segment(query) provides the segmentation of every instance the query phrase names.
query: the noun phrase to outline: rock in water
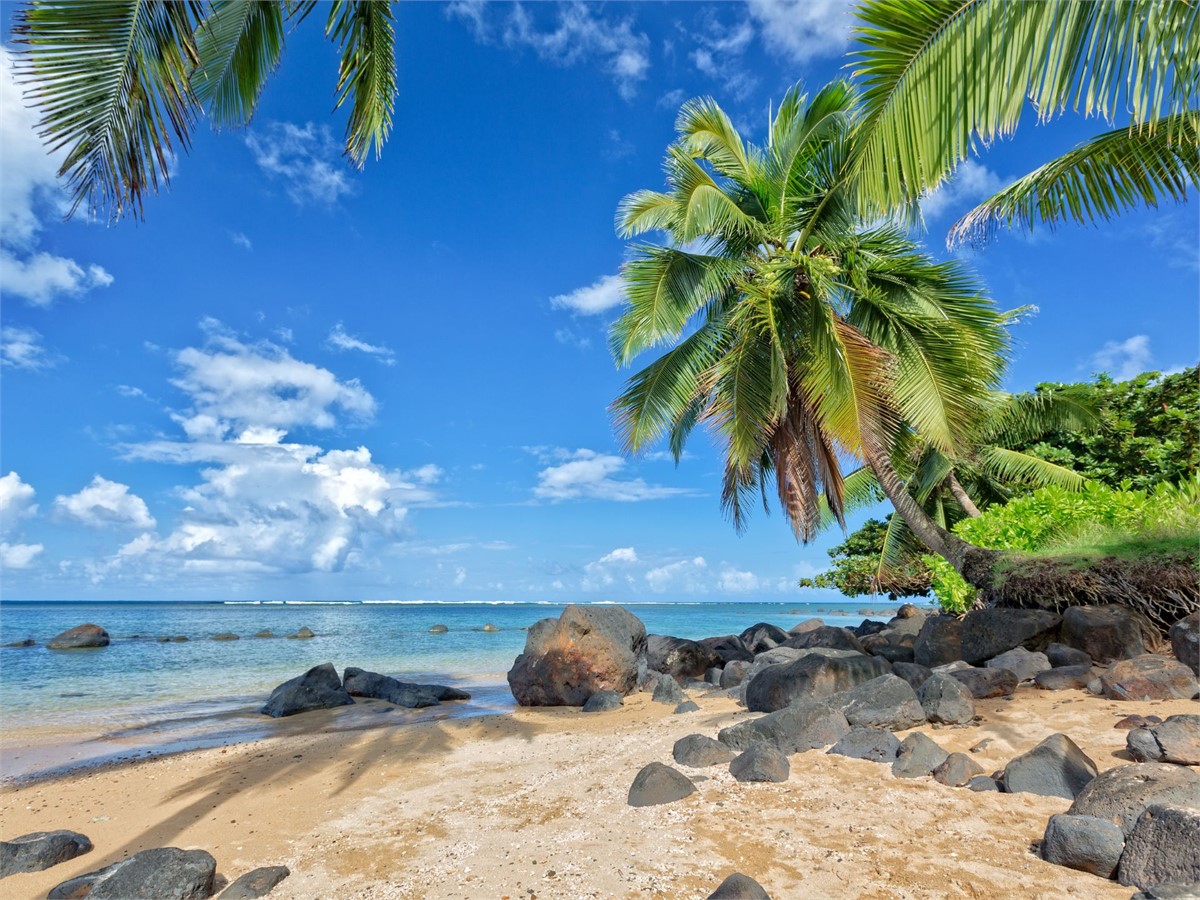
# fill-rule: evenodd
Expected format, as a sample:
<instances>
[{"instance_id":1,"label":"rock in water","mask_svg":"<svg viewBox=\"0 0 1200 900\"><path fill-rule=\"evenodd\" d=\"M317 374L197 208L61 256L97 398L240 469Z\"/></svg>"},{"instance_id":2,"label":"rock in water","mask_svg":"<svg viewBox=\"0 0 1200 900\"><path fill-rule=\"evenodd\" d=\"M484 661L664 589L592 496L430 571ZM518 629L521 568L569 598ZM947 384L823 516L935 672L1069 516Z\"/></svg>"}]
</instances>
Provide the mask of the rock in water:
<instances>
[{"instance_id":1,"label":"rock in water","mask_svg":"<svg viewBox=\"0 0 1200 900\"><path fill-rule=\"evenodd\" d=\"M391 677L349 666L344 672L343 685L346 692L351 695L383 700L407 708L422 708L441 704L434 691L423 686L401 682Z\"/></svg>"},{"instance_id":2,"label":"rock in water","mask_svg":"<svg viewBox=\"0 0 1200 900\"><path fill-rule=\"evenodd\" d=\"M1036 651L1044 649L1062 620L1057 614L1043 610L990 608L970 611L962 619L961 658L973 665L978 665L1001 654L1018 647Z\"/></svg>"},{"instance_id":3,"label":"rock in water","mask_svg":"<svg viewBox=\"0 0 1200 900\"><path fill-rule=\"evenodd\" d=\"M1049 820L1040 849L1042 858L1049 862L1089 873L1104 878L1112 878L1116 871L1125 845L1125 837L1120 828L1106 820L1090 816L1055 814Z\"/></svg>"},{"instance_id":4,"label":"rock in water","mask_svg":"<svg viewBox=\"0 0 1200 900\"><path fill-rule=\"evenodd\" d=\"M896 760L900 746L900 742L891 731L882 728L856 727L844 736L826 752L830 755L839 755L883 763L891 763Z\"/></svg>"},{"instance_id":5,"label":"rock in water","mask_svg":"<svg viewBox=\"0 0 1200 900\"><path fill-rule=\"evenodd\" d=\"M610 711L623 706L623 697L615 691L598 691L585 702L582 708L582 712L589 713Z\"/></svg>"},{"instance_id":6,"label":"rock in water","mask_svg":"<svg viewBox=\"0 0 1200 900\"><path fill-rule=\"evenodd\" d=\"M819 651L813 651L788 664L767 667L751 678L746 686L746 706L753 711L772 712L783 708L801 699L826 697L892 672L890 664L880 658L861 655L831 656ZM840 651L825 651L832 654Z\"/></svg>"},{"instance_id":7,"label":"rock in water","mask_svg":"<svg viewBox=\"0 0 1200 900\"><path fill-rule=\"evenodd\" d=\"M296 633L287 636L290 639L311 639L316 636L314 632L306 626L300 628Z\"/></svg>"},{"instance_id":8,"label":"rock in water","mask_svg":"<svg viewBox=\"0 0 1200 900\"><path fill-rule=\"evenodd\" d=\"M41 871L90 851L93 845L86 836L69 830L59 830L50 832L36 832L0 842L0 879L17 873Z\"/></svg>"},{"instance_id":9,"label":"rock in water","mask_svg":"<svg viewBox=\"0 0 1200 900\"><path fill-rule=\"evenodd\" d=\"M499 627L492 623L485 623L482 628L482 631L488 633L496 633L500 631Z\"/></svg>"},{"instance_id":10,"label":"rock in water","mask_svg":"<svg viewBox=\"0 0 1200 900\"><path fill-rule=\"evenodd\" d=\"M699 768L728 763L734 758L735 754L730 748L718 741L702 734L692 734L680 739L674 744L672 754L676 763L694 768Z\"/></svg>"},{"instance_id":11,"label":"rock in water","mask_svg":"<svg viewBox=\"0 0 1200 900\"><path fill-rule=\"evenodd\" d=\"M1176 622L1170 629L1169 633L1173 653L1178 660L1194 672L1200 671L1200 610Z\"/></svg>"},{"instance_id":12,"label":"rock in water","mask_svg":"<svg viewBox=\"0 0 1200 900\"><path fill-rule=\"evenodd\" d=\"M273 717L284 717L312 710L352 705L354 701L344 688L332 664L326 663L315 667L303 674L276 687L260 712Z\"/></svg>"},{"instance_id":13,"label":"rock in water","mask_svg":"<svg viewBox=\"0 0 1200 900\"><path fill-rule=\"evenodd\" d=\"M1128 659L1145 653L1139 620L1126 608L1116 605L1095 607L1077 606L1068 608L1064 613L1061 632L1061 643L1087 653L1094 662L1106 664L1116 660Z\"/></svg>"},{"instance_id":14,"label":"rock in water","mask_svg":"<svg viewBox=\"0 0 1200 900\"><path fill-rule=\"evenodd\" d=\"M974 699L969 689L959 681L948 675L939 673L932 675L922 683L916 694L930 722L945 724L963 724L971 722L975 715Z\"/></svg>"},{"instance_id":15,"label":"rock in water","mask_svg":"<svg viewBox=\"0 0 1200 900\"><path fill-rule=\"evenodd\" d=\"M1052 667L1046 655L1039 652L1030 652L1022 647L1018 647L1001 654L987 661L985 667L993 669L1006 669L1013 672L1017 677L1019 681L1031 681L1041 672L1050 670Z\"/></svg>"},{"instance_id":16,"label":"rock in water","mask_svg":"<svg viewBox=\"0 0 1200 900\"><path fill-rule=\"evenodd\" d=\"M930 774L948 758L949 754L928 737L920 732L911 733L901 742L896 760L891 768L894 776L907 778L922 777Z\"/></svg>"},{"instance_id":17,"label":"rock in water","mask_svg":"<svg viewBox=\"0 0 1200 900\"><path fill-rule=\"evenodd\" d=\"M639 771L630 788L627 801L629 806L642 807L670 803L684 798L696 792L694 784L685 776L677 770L658 762L652 762Z\"/></svg>"},{"instance_id":18,"label":"rock in water","mask_svg":"<svg viewBox=\"0 0 1200 900\"><path fill-rule=\"evenodd\" d=\"M445 624L436 624L428 629L428 633L433 634L446 634L449 630Z\"/></svg>"},{"instance_id":19,"label":"rock in water","mask_svg":"<svg viewBox=\"0 0 1200 900\"><path fill-rule=\"evenodd\" d=\"M1115 822L1127 835L1131 832L1142 813L1151 806L1160 805L1200 808L1200 775L1188 768L1176 765L1155 763L1140 763L1113 768L1101 773L1081 791L1068 811L1071 815L1089 815Z\"/></svg>"},{"instance_id":20,"label":"rock in water","mask_svg":"<svg viewBox=\"0 0 1200 900\"><path fill-rule=\"evenodd\" d=\"M625 696L636 687L639 662L645 664L646 632L641 621L621 607L588 607L569 605L558 620L543 620L530 629L524 650L508 673L508 682L518 704L525 706L580 706L594 693L601 690L613 690Z\"/></svg>"},{"instance_id":21,"label":"rock in water","mask_svg":"<svg viewBox=\"0 0 1200 900\"><path fill-rule=\"evenodd\" d=\"M256 900L266 895L276 886L291 874L287 866L275 866L261 867L241 876L226 888L219 896L219 900Z\"/></svg>"},{"instance_id":22,"label":"rock in water","mask_svg":"<svg viewBox=\"0 0 1200 900\"><path fill-rule=\"evenodd\" d=\"M1152 761L1194 766L1200 766L1200 715L1182 714L1170 717L1163 723L1132 729L1127 736L1127 748L1137 761Z\"/></svg>"},{"instance_id":23,"label":"rock in water","mask_svg":"<svg viewBox=\"0 0 1200 900\"><path fill-rule=\"evenodd\" d=\"M1052 734L1029 751L1014 758L1006 765L1004 782L1008 791L1012 793L1024 792L1047 796L1056 796L1074 800L1088 783L1097 776L1097 765L1065 734Z\"/></svg>"},{"instance_id":24,"label":"rock in water","mask_svg":"<svg viewBox=\"0 0 1200 900\"><path fill-rule=\"evenodd\" d=\"M649 668L680 678L702 677L708 669L721 664L721 657L714 649L699 642L661 635L651 634L647 636L647 663Z\"/></svg>"},{"instance_id":25,"label":"rock in water","mask_svg":"<svg viewBox=\"0 0 1200 900\"><path fill-rule=\"evenodd\" d=\"M1200 884L1200 809L1155 805L1143 812L1127 840L1118 871L1118 879L1121 884L1137 886L1141 888L1164 884Z\"/></svg>"},{"instance_id":26,"label":"rock in water","mask_svg":"<svg viewBox=\"0 0 1200 900\"><path fill-rule=\"evenodd\" d=\"M240 639L238 634L227 632L222 632L213 636L212 640L217 641L236 641Z\"/></svg>"},{"instance_id":27,"label":"rock in water","mask_svg":"<svg viewBox=\"0 0 1200 900\"><path fill-rule=\"evenodd\" d=\"M790 766L786 756L770 744L757 744L744 751L730 762L730 773L738 782L764 782L779 783L787 781L790 774Z\"/></svg>"},{"instance_id":28,"label":"rock in water","mask_svg":"<svg viewBox=\"0 0 1200 900\"><path fill-rule=\"evenodd\" d=\"M713 893L708 896L707 900L771 900L769 895L754 878L739 873L733 873L724 880Z\"/></svg>"},{"instance_id":29,"label":"rock in water","mask_svg":"<svg viewBox=\"0 0 1200 900\"><path fill-rule=\"evenodd\" d=\"M1105 697L1116 700L1191 699L1196 696L1198 684L1195 672L1176 660L1152 654L1146 654L1114 663L1100 678Z\"/></svg>"},{"instance_id":30,"label":"rock in water","mask_svg":"<svg viewBox=\"0 0 1200 900\"><path fill-rule=\"evenodd\" d=\"M254 636L256 638L274 638L275 636L273 632L269 629L264 629L255 633Z\"/></svg>"},{"instance_id":31,"label":"rock in water","mask_svg":"<svg viewBox=\"0 0 1200 900\"><path fill-rule=\"evenodd\" d=\"M106 630L96 625L90 623L77 626L61 633L54 637L47 645L49 649L56 650L87 649L104 647L110 645L110 637Z\"/></svg>"},{"instance_id":32,"label":"rock in water","mask_svg":"<svg viewBox=\"0 0 1200 900\"><path fill-rule=\"evenodd\" d=\"M77 897L86 897L90 900L206 900L213 895L216 863L210 854L202 850L185 851L177 848L158 848L143 851L103 869L72 879L57 886L48 893L48 900L65 900Z\"/></svg>"}]
</instances>

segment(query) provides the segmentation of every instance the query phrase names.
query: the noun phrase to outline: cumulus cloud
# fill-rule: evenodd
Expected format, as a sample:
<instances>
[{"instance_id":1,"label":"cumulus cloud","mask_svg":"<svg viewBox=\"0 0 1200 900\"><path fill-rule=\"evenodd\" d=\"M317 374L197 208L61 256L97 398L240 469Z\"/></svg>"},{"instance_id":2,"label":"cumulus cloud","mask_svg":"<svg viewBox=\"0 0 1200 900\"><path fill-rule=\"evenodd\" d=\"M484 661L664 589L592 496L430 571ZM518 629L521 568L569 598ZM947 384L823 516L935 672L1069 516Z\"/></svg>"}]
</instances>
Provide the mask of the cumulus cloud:
<instances>
[{"instance_id":1,"label":"cumulus cloud","mask_svg":"<svg viewBox=\"0 0 1200 900\"><path fill-rule=\"evenodd\" d=\"M1092 361L1095 370L1108 373L1116 382L1128 380L1152 368L1153 355L1150 349L1150 341L1148 335L1135 335L1123 341L1110 341L1094 354Z\"/></svg>"},{"instance_id":2,"label":"cumulus cloud","mask_svg":"<svg viewBox=\"0 0 1200 900\"><path fill-rule=\"evenodd\" d=\"M96 475L90 484L74 495L59 495L55 500L55 511L62 517L80 522L91 527L105 527L110 526L148 529L156 527L156 522L142 499L131 492L129 486Z\"/></svg>"},{"instance_id":3,"label":"cumulus cloud","mask_svg":"<svg viewBox=\"0 0 1200 900\"><path fill-rule=\"evenodd\" d=\"M371 344L347 333L339 321L331 332L327 339L327 343L330 347L342 351L359 351L376 357L386 365L395 365L394 351L386 346Z\"/></svg>"},{"instance_id":4,"label":"cumulus cloud","mask_svg":"<svg viewBox=\"0 0 1200 900\"><path fill-rule=\"evenodd\" d=\"M4 293L23 298L28 304L39 307L50 307L56 300L67 297L78 297L96 288L110 286L114 279L102 266L92 264L84 268L73 260L43 252L36 253L22 258L0 249L0 288Z\"/></svg>"},{"instance_id":5,"label":"cumulus cloud","mask_svg":"<svg viewBox=\"0 0 1200 900\"><path fill-rule=\"evenodd\" d=\"M813 59L840 55L849 42L853 16L853 5L845 0L748 0L748 14L759 25L764 42L769 49L795 62L806 62Z\"/></svg>"},{"instance_id":6,"label":"cumulus cloud","mask_svg":"<svg viewBox=\"0 0 1200 900\"><path fill-rule=\"evenodd\" d=\"M0 478L0 538L6 538L0 541L0 568L15 569L29 568L44 549L42 544L27 544L6 540L15 534L21 521L37 514L38 506L33 502L36 491L13 470Z\"/></svg>"},{"instance_id":7,"label":"cumulus cloud","mask_svg":"<svg viewBox=\"0 0 1200 900\"><path fill-rule=\"evenodd\" d=\"M569 293L551 297L551 305L556 308L567 309L578 315L599 315L625 302L625 297L622 280L619 275L606 275L592 284Z\"/></svg>"},{"instance_id":8,"label":"cumulus cloud","mask_svg":"<svg viewBox=\"0 0 1200 900\"><path fill-rule=\"evenodd\" d=\"M49 352L42 343L42 336L37 330L5 325L0 331L0 365L33 371L52 367L58 363L59 357Z\"/></svg>"},{"instance_id":9,"label":"cumulus cloud","mask_svg":"<svg viewBox=\"0 0 1200 900\"><path fill-rule=\"evenodd\" d=\"M760 579L752 572L739 570L732 568L726 568L720 574L717 580L717 588L721 591L732 593L742 593L759 590L761 586Z\"/></svg>"},{"instance_id":10,"label":"cumulus cloud","mask_svg":"<svg viewBox=\"0 0 1200 900\"><path fill-rule=\"evenodd\" d=\"M6 542L0 542L0 568L9 569L25 569L31 567L36 558L44 551L44 546L40 544L10 544Z\"/></svg>"},{"instance_id":11,"label":"cumulus cloud","mask_svg":"<svg viewBox=\"0 0 1200 900\"><path fill-rule=\"evenodd\" d=\"M538 473L538 482L533 491L537 499L556 502L566 500L584 499L635 502L665 498L691 493L685 489L650 484L639 478L622 477L627 464L623 458L586 449L572 451L535 449L543 461L560 460L557 464L548 466Z\"/></svg>"},{"instance_id":12,"label":"cumulus cloud","mask_svg":"<svg viewBox=\"0 0 1200 900\"><path fill-rule=\"evenodd\" d=\"M701 555L656 567L646 572L644 578L650 590L656 593L664 593L668 590L690 594L707 592L708 584L700 577L707 574L708 568L706 561Z\"/></svg>"},{"instance_id":13,"label":"cumulus cloud","mask_svg":"<svg viewBox=\"0 0 1200 900\"><path fill-rule=\"evenodd\" d=\"M927 220L939 218L948 212L960 214L967 208L994 194L1005 186L1005 180L982 164L971 158L961 163L952 175L940 186L921 199L920 206L923 217Z\"/></svg>"},{"instance_id":14,"label":"cumulus cloud","mask_svg":"<svg viewBox=\"0 0 1200 900\"><path fill-rule=\"evenodd\" d=\"M353 193L354 189L341 155L341 149L328 128L309 122L303 127L287 122L274 122L249 134L245 140L256 163L269 179L280 182L289 198L298 206L313 205L332 206Z\"/></svg>"},{"instance_id":15,"label":"cumulus cloud","mask_svg":"<svg viewBox=\"0 0 1200 900\"><path fill-rule=\"evenodd\" d=\"M617 574L622 573L623 580L632 586L634 579L628 568L639 562L635 547L617 548L599 559L584 565L584 575L580 584L581 590L594 591L613 585Z\"/></svg>"}]
</instances>

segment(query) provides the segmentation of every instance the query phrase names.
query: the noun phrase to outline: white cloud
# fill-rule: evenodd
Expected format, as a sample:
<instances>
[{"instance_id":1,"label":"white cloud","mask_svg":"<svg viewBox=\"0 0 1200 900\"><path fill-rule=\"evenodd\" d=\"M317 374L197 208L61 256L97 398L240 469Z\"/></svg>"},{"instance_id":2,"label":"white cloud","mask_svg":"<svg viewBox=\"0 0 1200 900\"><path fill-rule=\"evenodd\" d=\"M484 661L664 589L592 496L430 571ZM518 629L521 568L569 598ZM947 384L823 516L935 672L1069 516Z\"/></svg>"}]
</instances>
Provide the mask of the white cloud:
<instances>
[{"instance_id":1,"label":"white cloud","mask_svg":"<svg viewBox=\"0 0 1200 900\"><path fill-rule=\"evenodd\" d=\"M253 244L250 238L243 233L239 232L229 232L229 239L237 246L249 251L253 250Z\"/></svg>"},{"instance_id":2,"label":"white cloud","mask_svg":"<svg viewBox=\"0 0 1200 900\"><path fill-rule=\"evenodd\" d=\"M635 548L631 547L625 548L617 548L607 554L598 561L601 563L625 563L629 564L638 562L638 557Z\"/></svg>"},{"instance_id":3,"label":"white cloud","mask_svg":"<svg viewBox=\"0 0 1200 900\"><path fill-rule=\"evenodd\" d=\"M43 252L22 258L0 249L0 289L5 293L20 297L33 306L48 307L61 298L79 296L93 289L111 285L114 278L99 265L89 265L86 270L73 260Z\"/></svg>"},{"instance_id":4,"label":"white cloud","mask_svg":"<svg viewBox=\"0 0 1200 900\"><path fill-rule=\"evenodd\" d=\"M355 191L341 157L341 149L332 137L328 127L309 122L303 127L287 122L275 122L250 134L244 139L256 162L269 178L281 181L289 198L299 206L311 204L331 206Z\"/></svg>"},{"instance_id":5,"label":"white cloud","mask_svg":"<svg viewBox=\"0 0 1200 900\"><path fill-rule=\"evenodd\" d=\"M1092 358L1094 370L1106 372L1116 381L1128 380L1152 368L1152 356L1148 335L1136 335L1124 341L1109 341Z\"/></svg>"},{"instance_id":6,"label":"white cloud","mask_svg":"<svg viewBox=\"0 0 1200 900\"><path fill-rule=\"evenodd\" d=\"M628 585L632 585L634 580L628 569L639 562L637 554L633 547L615 549L598 560L589 563L584 566L584 575L579 587L585 591L595 591L611 586L615 581L615 572L624 571L623 579Z\"/></svg>"},{"instance_id":7,"label":"white cloud","mask_svg":"<svg viewBox=\"0 0 1200 900\"><path fill-rule=\"evenodd\" d=\"M129 486L96 475L90 484L77 493L69 496L59 495L55 500L55 509L60 515L93 527L117 526L144 529L154 528L156 524L143 499L130 492Z\"/></svg>"},{"instance_id":8,"label":"white cloud","mask_svg":"<svg viewBox=\"0 0 1200 900\"><path fill-rule=\"evenodd\" d=\"M44 548L43 544L10 544L6 542L0 542L0 568L15 569L25 569L30 567L37 556L43 552Z\"/></svg>"},{"instance_id":9,"label":"white cloud","mask_svg":"<svg viewBox=\"0 0 1200 900\"><path fill-rule=\"evenodd\" d=\"M689 54L689 58L700 73L720 83L726 93L739 100L747 98L757 86L758 82L743 66L743 57L755 35L755 28L748 18L732 26L714 18L710 19L707 28L696 36L699 45Z\"/></svg>"},{"instance_id":10,"label":"white cloud","mask_svg":"<svg viewBox=\"0 0 1200 900\"><path fill-rule=\"evenodd\" d=\"M768 48L796 62L805 62L813 59L840 55L849 42L852 22L853 4L844 0L748 0L748 13L759 25L764 42Z\"/></svg>"},{"instance_id":11,"label":"white cloud","mask_svg":"<svg viewBox=\"0 0 1200 900\"><path fill-rule=\"evenodd\" d=\"M55 366L60 358L48 352L42 343L42 335L35 330L5 325L0 331L0 365L34 371Z\"/></svg>"},{"instance_id":12,"label":"white cloud","mask_svg":"<svg viewBox=\"0 0 1200 900\"><path fill-rule=\"evenodd\" d=\"M590 285L565 294L552 297L550 302L553 307L567 309L578 315L598 315L626 302L621 275L607 275Z\"/></svg>"},{"instance_id":13,"label":"white cloud","mask_svg":"<svg viewBox=\"0 0 1200 900\"><path fill-rule=\"evenodd\" d=\"M36 515L39 506L32 501L36 493L34 488L22 480L18 473L11 471L0 478L0 534L7 535L14 530L20 520Z\"/></svg>"},{"instance_id":14,"label":"white cloud","mask_svg":"<svg viewBox=\"0 0 1200 900\"><path fill-rule=\"evenodd\" d=\"M455 574L452 583L454 587L460 587L465 583L467 576L467 570L461 566L457 566L455 569Z\"/></svg>"},{"instance_id":15,"label":"white cloud","mask_svg":"<svg viewBox=\"0 0 1200 900\"><path fill-rule=\"evenodd\" d=\"M993 195L1005 186L1005 180L974 159L968 159L961 163L952 175L940 186L922 198L920 204L922 215L927 220L936 219L948 212L957 213L966 212L965 208Z\"/></svg>"},{"instance_id":16,"label":"white cloud","mask_svg":"<svg viewBox=\"0 0 1200 900\"><path fill-rule=\"evenodd\" d=\"M568 328L557 329L554 333L555 340L560 344L582 350L590 347L591 342L589 337L578 334L573 330Z\"/></svg>"},{"instance_id":17,"label":"white cloud","mask_svg":"<svg viewBox=\"0 0 1200 900\"><path fill-rule=\"evenodd\" d=\"M656 102L656 106L661 108L674 109L680 106L687 98L688 94L683 88L675 88L661 95Z\"/></svg>"},{"instance_id":18,"label":"white cloud","mask_svg":"<svg viewBox=\"0 0 1200 900\"><path fill-rule=\"evenodd\" d=\"M656 593L663 593L670 590L692 594L707 592L708 586L700 576L707 574L707 563L703 557L699 556L689 559L681 560L652 569L644 574L644 578L650 590Z\"/></svg>"},{"instance_id":19,"label":"white cloud","mask_svg":"<svg viewBox=\"0 0 1200 900\"><path fill-rule=\"evenodd\" d=\"M719 590L731 593L742 593L759 590L761 586L760 579L751 571L741 571L731 568L725 568L718 577L717 586Z\"/></svg>"},{"instance_id":20,"label":"white cloud","mask_svg":"<svg viewBox=\"0 0 1200 900\"><path fill-rule=\"evenodd\" d=\"M534 496L539 499L553 501L584 499L635 502L659 499L691 493L685 489L648 484L641 478L619 478L626 466L625 460L618 456L598 453L587 448L571 452L558 450L549 455L565 461L541 470L538 474L538 483L534 489Z\"/></svg>"},{"instance_id":21,"label":"white cloud","mask_svg":"<svg viewBox=\"0 0 1200 900\"><path fill-rule=\"evenodd\" d=\"M343 351L358 351L378 357L385 365L395 365L394 351L384 345L373 345L351 335L345 331L343 325L339 321L327 338L327 344L335 349Z\"/></svg>"}]
</instances>

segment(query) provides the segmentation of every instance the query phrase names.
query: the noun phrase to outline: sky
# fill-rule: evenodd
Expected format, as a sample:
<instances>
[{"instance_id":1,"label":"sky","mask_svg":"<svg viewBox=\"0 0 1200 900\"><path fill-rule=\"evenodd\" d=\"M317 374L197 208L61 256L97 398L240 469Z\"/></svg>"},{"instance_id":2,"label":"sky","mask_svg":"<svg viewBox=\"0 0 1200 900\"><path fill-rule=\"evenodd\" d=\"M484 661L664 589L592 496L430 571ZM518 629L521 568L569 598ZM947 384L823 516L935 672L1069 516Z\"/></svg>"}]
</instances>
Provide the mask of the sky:
<instances>
[{"instance_id":1,"label":"sky","mask_svg":"<svg viewBox=\"0 0 1200 900\"><path fill-rule=\"evenodd\" d=\"M606 351L606 332L622 308L618 269L630 250L614 233L614 209L627 192L664 186L661 165L680 103L693 96L715 96L749 140L762 140L770 106L796 81L814 87L843 75L853 16L836 0L729 3L403 3L397 9L399 94L393 133L380 159L357 171L341 154L344 113L333 112L337 57L315 16L297 29L248 129L214 132L202 122L189 152L175 159L169 188L147 202L144 222L63 221L64 197L11 72L13 45L4 44L0 85L0 596L9 599L596 601L832 599L795 582L826 567L838 530L799 546L777 509L738 535L720 513L720 458L711 439L697 432L678 466L660 447L635 460L622 455L607 408L627 377ZM1033 303L1039 311L1018 324L1007 388L1187 367L1197 361L1198 208L1194 199L1091 226L1004 236L980 250L959 251L1003 309ZM943 257L949 224L990 192L1106 126L1071 117L1037 128L1030 114L1013 140L984 149L924 203L929 249Z\"/></svg>"}]
</instances>

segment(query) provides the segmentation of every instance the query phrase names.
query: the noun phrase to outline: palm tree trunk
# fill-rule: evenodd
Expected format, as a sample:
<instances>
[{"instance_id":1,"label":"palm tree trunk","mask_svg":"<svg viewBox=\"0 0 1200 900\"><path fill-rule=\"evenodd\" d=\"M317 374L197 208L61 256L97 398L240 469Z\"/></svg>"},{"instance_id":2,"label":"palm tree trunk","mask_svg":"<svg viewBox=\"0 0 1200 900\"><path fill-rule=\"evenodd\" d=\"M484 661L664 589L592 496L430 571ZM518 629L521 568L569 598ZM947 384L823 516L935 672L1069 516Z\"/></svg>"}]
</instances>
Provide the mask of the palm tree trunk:
<instances>
[{"instance_id":1,"label":"palm tree trunk","mask_svg":"<svg viewBox=\"0 0 1200 900\"><path fill-rule=\"evenodd\" d=\"M954 472L952 470L946 479L951 492L962 509L971 517L976 518L980 516L981 512L967 493L958 480Z\"/></svg>"}]
</instances>

